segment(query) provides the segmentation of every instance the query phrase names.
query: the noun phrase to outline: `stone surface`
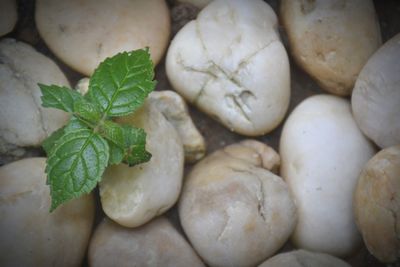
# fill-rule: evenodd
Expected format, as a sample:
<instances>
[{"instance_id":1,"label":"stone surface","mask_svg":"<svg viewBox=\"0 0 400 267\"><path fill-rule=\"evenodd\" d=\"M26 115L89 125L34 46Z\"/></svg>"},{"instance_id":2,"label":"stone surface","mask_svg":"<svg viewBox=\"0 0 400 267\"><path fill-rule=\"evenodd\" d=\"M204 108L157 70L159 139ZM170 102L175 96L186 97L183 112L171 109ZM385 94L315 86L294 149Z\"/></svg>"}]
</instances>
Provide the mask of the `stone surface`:
<instances>
[{"instance_id":1,"label":"stone surface","mask_svg":"<svg viewBox=\"0 0 400 267\"><path fill-rule=\"evenodd\" d=\"M288 58L277 31L277 17L269 5L261 1L234 1L227 0L223 1L214 1L200 12L197 18L184 26L173 39L168 51L166 61L166 72L173 88L190 102L231 130L244 135L251 136L262 135L271 131L281 122L287 110L290 96L290 78Z\"/></svg>"},{"instance_id":2,"label":"stone surface","mask_svg":"<svg viewBox=\"0 0 400 267\"><path fill-rule=\"evenodd\" d=\"M361 244L361 238L355 224L352 206L353 193L355 189L359 173L364 165L375 153L375 149L371 142L366 138L358 128L352 116L349 101L339 97L328 95L318 95L307 98L291 113L284 126L280 140L281 170L280 174L287 183L296 202L299 220L292 236L292 242L299 248L320 252L343 257L351 255Z\"/></svg>"},{"instance_id":3,"label":"stone surface","mask_svg":"<svg viewBox=\"0 0 400 267\"><path fill-rule=\"evenodd\" d=\"M40 35L55 54L69 66L85 75L90 76L99 63L107 57L111 57L119 52L149 47L152 59L156 65L161 59L169 42L170 28L170 17L168 8L165 0L121 0L117 1L99 0L82 1L78 0L63 1L39 0L36 3L36 22Z\"/></svg>"},{"instance_id":4,"label":"stone surface","mask_svg":"<svg viewBox=\"0 0 400 267\"><path fill-rule=\"evenodd\" d=\"M284 253L279 254L269 259L258 267L351 267L351 265L338 258L332 256L328 254L319 253L302 250L295 251Z\"/></svg>"},{"instance_id":5,"label":"stone surface","mask_svg":"<svg viewBox=\"0 0 400 267\"><path fill-rule=\"evenodd\" d=\"M281 18L290 43L291 53L298 64L326 90L331 93L339 95L350 95L354 85L360 71L369 58L381 45L381 37L379 25L372 0L303 0L299 1L283 0L281 4Z\"/></svg>"},{"instance_id":6,"label":"stone surface","mask_svg":"<svg viewBox=\"0 0 400 267\"><path fill-rule=\"evenodd\" d=\"M171 267L204 267L204 265L196 254L187 242L164 217L159 217L143 226L133 229L129 229L121 226L113 222L108 219L104 219L97 228L92 238L89 249L89 261L91 266L100 267L118 266L121 267L135 266L146 267L156 266Z\"/></svg>"},{"instance_id":7,"label":"stone surface","mask_svg":"<svg viewBox=\"0 0 400 267\"><path fill-rule=\"evenodd\" d=\"M153 218L163 213L173 206L178 199L181 189L183 176L184 158L183 146L178 134L172 125L168 122L155 105L148 101L140 110L131 115L118 118L116 122L130 124L142 128L146 131L147 135L146 149L153 155L149 162L132 167L125 164L113 165L107 168L99 185L101 201L104 212L114 221L126 227L137 227L149 221Z\"/></svg>"},{"instance_id":8,"label":"stone surface","mask_svg":"<svg viewBox=\"0 0 400 267\"><path fill-rule=\"evenodd\" d=\"M252 140L247 140L242 142L228 146L209 155L197 164L186 178L179 204L179 215L181 224L188 238L197 252L209 266L254 266L275 253L288 239L296 223L296 208L285 183L280 177L266 169L273 168L279 163L279 157L276 152L262 143Z\"/></svg>"},{"instance_id":9,"label":"stone surface","mask_svg":"<svg viewBox=\"0 0 400 267\"><path fill-rule=\"evenodd\" d=\"M365 243L370 252L382 262L391 263L400 261L400 161L400 146L390 147L380 151L366 164L361 173L359 178L354 197L354 209L356 221Z\"/></svg>"},{"instance_id":10,"label":"stone surface","mask_svg":"<svg viewBox=\"0 0 400 267\"><path fill-rule=\"evenodd\" d=\"M203 137L199 132L188 113L187 105L181 96L173 91L167 90L159 91L152 92L149 96L149 102L155 105L168 121L172 124L179 135L183 145L185 154L185 162L193 163L204 157L206 150L205 141Z\"/></svg>"},{"instance_id":11,"label":"stone surface","mask_svg":"<svg viewBox=\"0 0 400 267\"><path fill-rule=\"evenodd\" d=\"M51 213L49 212L51 201L49 188L46 184L45 164L46 158L32 158L20 160L0 167L0 252L0 266L30 266L34 267L41 266L45 267L58 266L62 267L81 266L89 240L93 223L95 206L93 196L89 195L67 202Z\"/></svg>"},{"instance_id":12,"label":"stone surface","mask_svg":"<svg viewBox=\"0 0 400 267\"><path fill-rule=\"evenodd\" d=\"M61 86L70 86L67 79L58 67L52 60L41 54L29 45L12 39L4 39L0 41L0 153L16 155L23 154L19 152L20 147L37 146L41 145L42 141L54 131L63 126L68 120L68 114L62 111L50 108L45 108L41 106L41 94L38 83L47 84L47 85L54 84Z\"/></svg>"},{"instance_id":13,"label":"stone surface","mask_svg":"<svg viewBox=\"0 0 400 267\"><path fill-rule=\"evenodd\" d=\"M395 145L400 144L400 63L400 33L399 33L382 46L368 61L362 70L357 80L352 96L352 109L357 123L363 132L379 146L383 148Z\"/></svg>"}]
</instances>

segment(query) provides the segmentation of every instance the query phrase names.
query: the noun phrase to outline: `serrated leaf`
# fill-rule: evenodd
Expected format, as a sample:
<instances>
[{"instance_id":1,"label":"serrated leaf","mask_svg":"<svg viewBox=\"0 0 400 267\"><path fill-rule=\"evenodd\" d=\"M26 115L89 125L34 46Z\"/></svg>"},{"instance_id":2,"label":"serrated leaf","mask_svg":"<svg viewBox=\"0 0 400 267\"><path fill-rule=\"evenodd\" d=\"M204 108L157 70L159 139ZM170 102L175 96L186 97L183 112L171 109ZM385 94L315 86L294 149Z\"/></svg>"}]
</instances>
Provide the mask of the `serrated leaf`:
<instances>
[{"instance_id":1,"label":"serrated leaf","mask_svg":"<svg viewBox=\"0 0 400 267\"><path fill-rule=\"evenodd\" d=\"M134 111L142 105L145 99L155 86L153 66L147 49L121 53L111 58L106 59L95 71L90 81L88 94L83 96L69 88L52 85L48 86L39 84L42 94L42 106L60 109L72 113L69 123L63 128L53 134L43 142L43 146L48 156L46 171L48 177L47 181L50 186L52 199L51 211L64 202L90 192L101 178L103 172L108 164L115 164L123 162L133 165L148 161L152 155L145 150L146 136L144 130L129 126L121 126L110 121L110 117L126 115Z\"/></svg>"},{"instance_id":2,"label":"serrated leaf","mask_svg":"<svg viewBox=\"0 0 400 267\"><path fill-rule=\"evenodd\" d=\"M63 127L55 131L48 137L43 141L42 146L46 153L48 155L58 139L63 135L64 135L64 128L66 127Z\"/></svg>"},{"instance_id":3,"label":"serrated leaf","mask_svg":"<svg viewBox=\"0 0 400 267\"><path fill-rule=\"evenodd\" d=\"M123 152L123 161L131 166L137 165L137 164L149 161L151 159L151 155L146 149L146 134L144 130L139 128L134 127L129 125L120 125L115 123L111 121L106 121L101 128L101 132L105 138L115 145L113 148L115 155L112 156L114 164L121 162L120 155L122 149Z\"/></svg>"},{"instance_id":4,"label":"serrated leaf","mask_svg":"<svg viewBox=\"0 0 400 267\"><path fill-rule=\"evenodd\" d=\"M153 65L147 50L136 50L131 52L126 52L120 53L111 58L108 58L99 65L90 79L88 96L92 102L98 106L100 110L108 116L119 116L126 115L134 111L141 106L149 93L154 89L156 82L153 81L154 75Z\"/></svg>"},{"instance_id":5,"label":"serrated leaf","mask_svg":"<svg viewBox=\"0 0 400 267\"><path fill-rule=\"evenodd\" d=\"M47 86L49 85L37 84L40 88L42 94L41 98L43 107L47 107L59 109L68 112L74 112L74 102L78 100L84 100L83 96L78 92L73 90L66 87L62 87L54 85Z\"/></svg>"},{"instance_id":6,"label":"serrated leaf","mask_svg":"<svg viewBox=\"0 0 400 267\"><path fill-rule=\"evenodd\" d=\"M50 155L47 161L46 173L48 174L48 181L52 198L51 211L58 207L62 203L90 192L100 180L103 173L108 163L109 155L109 148L107 142L98 134L88 129L82 128L67 132L59 139L51 150Z\"/></svg>"}]
</instances>

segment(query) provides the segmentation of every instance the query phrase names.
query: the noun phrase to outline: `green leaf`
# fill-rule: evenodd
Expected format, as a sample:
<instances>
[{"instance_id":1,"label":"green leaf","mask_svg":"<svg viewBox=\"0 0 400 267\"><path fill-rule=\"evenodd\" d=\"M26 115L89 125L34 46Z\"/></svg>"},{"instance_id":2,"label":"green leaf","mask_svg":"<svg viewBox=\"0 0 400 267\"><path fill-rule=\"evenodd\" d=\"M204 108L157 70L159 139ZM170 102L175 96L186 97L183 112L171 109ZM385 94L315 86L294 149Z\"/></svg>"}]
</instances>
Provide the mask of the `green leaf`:
<instances>
[{"instance_id":1,"label":"green leaf","mask_svg":"<svg viewBox=\"0 0 400 267\"><path fill-rule=\"evenodd\" d=\"M89 102L84 99L79 99L81 100L77 100L74 104L74 108L75 114L84 120L91 125L95 125L101 118L101 113L97 106L94 104Z\"/></svg>"},{"instance_id":2,"label":"green leaf","mask_svg":"<svg viewBox=\"0 0 400 267\"><path fill-rule=\"evenodd\" d=\"M48 137L43 141L42 146L48 156L55 143L59 140L58 139L62 137L65 133L77 130L78 129L89 129L88 127L82 120L75 116L71 116L71 117L67 125L55 131Z\"/></svg>"},{"instance_id":3,"label":"green leaf","mask_svg":"<svg viewBox=\"0 0 400 267\"><path fill-rule=\"evenodd\" d=\"M71 89L54 85L50 86L39 84L42 94L42 106L60 109L72 114L68 124L51 135L43 143L43 147L48 156L46 171L52 199L51 211L64 202L90 192L96 186L108 164L116 164L124 162L132 166L150 160L151 154L145 150L146 140L146 133L141 129L126 125L121 126L111 121L110 117L126 115L138 109L155 86L153 65L147 49L121 53L111 58L107 58L95 71L89 83L89 92L84 96Z\"/></svg>"},{"instance_id":4,"label":"green leaf","mask_svg":"<svg viewBox=\"0 0 400 267\"><path fill-rule=\"evenodd\" d=\"M112 121L108 120L109 121L106 121L100 126L99 131L105 138L111 141L115 144L121 147L125 147L125 140L124 142L125 135L123 126L116 123Z\"/></svg>"},{"instance_id":5,"label":"green leaf","mask_svg":"<svg viewBox=\"0 0 400 267\"><path fill-rule=\"evenodd\" d=\"M66 87L62 87L54 85L47 86L49 85L37 84L40 88L42 94L41 98L43 107L47 107L59 109L63 110L67 112L74 112L74 102L78 100L84 100L83 96L78 92L73 90Z\"/></svg>"},{"instance_id":6,"label":"green leaf","mask_svg":"<svg viewBox=\"0 0 400 267\"><path fill-rule=\"evenodd\" d=\"M109 165L112 165L121 163L123 161L125 154L124 148L123 148L108 140L109 149L110 149Z\"/></svg>"},{"instance_id":7,"label":"green leaf","mask_svg":"<svg viewBox=\"0 0 400 267\"><path fill-rule=\"evenodd\" d=\"M113 144L112 151L113 155L109 155L112 160L110 160L110 164L115 164L120 163L123 159L123 161L131 166L137 165L137 164L149 161L151 158L151 154L145 149L146 143L146 134L144 130L139 128L134 127L129 125L120 125L115 123L111 121L106 121L100 128L101 133L108 141L109 139L109 144Z\"/></svg>"},{"instance_id":8,"label":"green leaf","mask_svg":"<svg viewBox=\"0 0 400 267\"><path fill-rule=\"evenodd\" d=\"M58 139L63 135L64 135L64 128L66 127L64 127L55 131L48 137L43 141L42 146L46 153L48 155Z\"/></svg>"},{"instance_id":9,"label":"green leaf","mask_svg":"<svg viewBox=\"0 0 400 267\"><path fill-rule=\"evenodd\" d=\"M50 150L50 155L47 161L46 173L48 174L48 181L52 198L51 211L58 207L62 203L92 191L101 177L108 163L109 155L109 148L107 142L98 134L88 129L82 128L67 132L56 142L54 147Z\"/></svg>"},{"instance_id":10,"label":"green leaf","mask_svg":"<svg viewBox=\"0 0 400 267\"><path fill-rule=\"evenodd\" d=\"M74 115L72 115L68 123L64 128L65 133L66 132L71 132L80 129L89 129L89 126L85 123L78 117Z\"/></svg>"},{"instance_id":11,"label":"green leaf","mask_svg":"<svg viewBox=\"0 0 400 267\"><path fill-rule=\"evenodd\" d=\"M126 52L120 53L111 58L108 58L99 65L90 79L88 96L91 101L98 106L101 111L107 116L119 116L126 115L134 111L140 107L148 95L155 87L156 82L153 81L154 75L153 65L148 50L136 50L131 52Z\"/></svg>"},{"instance_id":12,"label":"green leaf","mask_svg":"<svg viewBox=\"0 0 400 267\"><path fill-rule=\"evenodd\" d=\"M126 146L124 161L126 163L130 166L132 166L149 161L152 156L146 149L146 134L144 130L140 128L135 128L128 125L123 125L124 130L124 134L125 148Z\"/></svg>"}]
</instances>

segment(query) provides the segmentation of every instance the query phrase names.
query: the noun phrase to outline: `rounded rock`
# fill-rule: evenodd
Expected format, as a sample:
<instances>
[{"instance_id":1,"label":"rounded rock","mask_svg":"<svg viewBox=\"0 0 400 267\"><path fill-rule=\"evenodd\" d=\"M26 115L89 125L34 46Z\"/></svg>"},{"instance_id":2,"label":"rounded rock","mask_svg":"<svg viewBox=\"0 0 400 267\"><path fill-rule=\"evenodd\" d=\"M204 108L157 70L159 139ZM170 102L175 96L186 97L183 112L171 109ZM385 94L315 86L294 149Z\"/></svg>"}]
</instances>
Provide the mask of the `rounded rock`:
<instances>
[{"instance_id":1,"label":"rounded rock","mask_svg":"<svg viewBox=\"0 0 400 267\"><path fill-rule=\"evenodd\" d=\"M145 223L168 210L177 200L181 190L183 175L184 157L183 146L178 134L172 125L166 119L157 108L155 104L147 101L142 108L131 115L118 118L117 122L124 124L130 124L144 129L147 133L146 148L152 155L151 161L131 167L125 164L112 165L107 168L99 185L101 201L104 212L114 221L126 227L136 227Z\"/></svg>"},{"instance_id":2,"label":"rounded rock","mask_svg":"<svg viewBox=\"0 0 400 267\"><path fill-rule=\"evenodd\" d=\"M90 266L102 267L115 266L139 266L144 267L149 266L180 267L185 267L189 266L196 267L204 267L204 265L190 246L186 241L165 218L160 217L136 229L125 228L107 219L100 223L95 232L92 238L88 254Z\"/></svg>"},{"instance_id":3,"label":"rounded rock","mask_svg":"<svg viewBox=\"0 0 400 267\"><path fill-rule=\"evenodd\" d=\"M374 145L361 133L352 116L349 101L339 97L328 95L316 95L308 98L298 105L286 121L283 129L280 142L281 168L281 175L288 185L296 202L298 210L298 223L292 236L293 243L300 248L342 257L352 254L361 244L361 238L355 223L352 206L353 193L355 189L359 173L364 165L375 153Z\"/></svg>"},{"instance_id":4,"label":"rounded rock","mask_svg":"<svg viewBox=\"0 0 400 267\"><path fill-rule=\"evenodd\" d=\"M274 168L280 159L275 152L264 144L254 140L248 140L243 142L228 146L211 154L196 164L186 179L179 203L179 215L182 227L193 246L203 260L211 266L253 266L260 263L279 249L289 237L296 223L296 208L285 183L282 179L266 169L268 165Z\"/></svg>"},{"instance_id":5,"label":"rounded rock","mask_svg":"<svg viewBox=\"0 0 400 267\"><path fill-rule=\"evenodd\" d=\"M277 18L271 7L263 1L220 0L212 2L201 11L196 19L185 25L177 34L172 41L167 54L166 63L166 73L174 89L190 102L206 113L220 122L228 128L243 135L253 136L262 135L271 131L281 122L287 110L290 97L290 76L289 63L285 48L281 42L277 28Z\"/></svg>"},{"instance_id":6,"label":"rounded rock","mask_svg":"<svg viewBox=\"0 0 400 267\"><path fill-rule=\"evenodd\" d=\"M355 85L352 96L352 109L357 123L363 132L379 146L383 148L400 144L400 91L399 87L400 81L400 34L398 34L382 46L368 61L362 70Z\"/></svg>"},{"instance_id":7,"label":"rounded rock","mask_svg":"<svg viewBox=\"0 0 400 267\"><path fill-rule=\"evenodd\" d=\"M152 59L155 65L161 60L169 41L170 29L170 17L168 8L165 0L121 0L117 1L101 0L91 0L87 1L73 0L66 1L38 0L36 4L36 11L35 18L39 33L51 50L64 62L72 68L90 77L94 70L106 57L110 57L120 52L149 47Z\"/></svg>"},{"instance_id":8,"label":"rounded rock","mask_svg":"<svg viewBox=\"0 0 400 267\"><path fill-rule=\"evenodd\" d=\"M11 163L0 167L0 212L1 216L0 221L0 262L0 266L41 266L45 267L56 266L64 267L81 266L90 237L94 216L94 200L91 194L67 202L50 213L51 198L49 188L46 184L45 166L46 158L30 158Z\"/></svg>"},{"instance_id":9,"label":"rounded rock","mask_svg":"<svg viewBox=\"0 0 400 267\"><path fill-rule=\"evenodd\" d=\"M38 83L46 84L48 85L53 84L69 87L69 83L65 76L59 68L52 60L41 54L29 45L12 39L4 39L0 41L0 149L0 153L6 153L18 147L33 146L39 146L46 137L66 123L69 117L67 113L55 109L42 107L40 98L41 94Z\"/></svg>"},{"instance_id":10,"label":"rounded rock","mask_svg":"<svg viewBox=\"0 0 400 267\"><path fill-rule=\"evenodd\" d=\"M379 25L372 0L326 0L302 1L282 0L281 5L281 18L286 31L294 58L301 67L318 82L321 87L331 93L339 95L350 95L354 85L360 71L369 58L381 45L381 38Z\"/></svg>"},{"instance_id":11,"label":"rounded rock","mask_svg":"<svg viewBox=\"0 0 400 267\"><path fill-rule=\"evenodd\" d=\"M392 263L400 259L400 237L399 233L400 225L400 145L387 148L376 154L365 166L360 175L354 197L354 209L356 221L363 237L365 243L370 253L383 262L388 263Z\"/></svg>"}]
</instances>

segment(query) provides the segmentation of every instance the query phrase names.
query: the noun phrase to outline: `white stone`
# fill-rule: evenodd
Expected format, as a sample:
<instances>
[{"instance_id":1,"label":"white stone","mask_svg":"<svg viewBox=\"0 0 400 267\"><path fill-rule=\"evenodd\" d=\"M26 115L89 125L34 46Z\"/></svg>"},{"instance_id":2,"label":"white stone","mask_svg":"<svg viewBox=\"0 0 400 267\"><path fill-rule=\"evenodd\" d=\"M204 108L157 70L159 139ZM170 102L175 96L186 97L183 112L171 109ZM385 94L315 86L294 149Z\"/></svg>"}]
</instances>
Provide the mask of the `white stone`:
<instances>
[{"instance_id":1,"label":"white stone","mask_svg":"<svg viewBox=\"0 0 400 267\"><path fill-rule=\"evenodd\" d=\"M296 208L285 183L281 178L266 169L271 168L275 169L279 161L279 157L274 150L255 140L249 140L228 146L211 154L196 164L186 179L179 203L179 215L182 226L189 240L202 259L210 266L255 266L273 254L286 242L295 226L296 220Z\"/></svg>"},{"instance_id":2,"label":"white stone","mask_svg":"<svg viewBox=\"0 0 400 267\"><path fill-rule=\"evenodd\" d=\"M37 0L36 5L36 12L35 17L38 30L41 36L52 51L64 62L72 68L90 77L94 70L106 57L110 57L120 52L149 47L152 60L156 65L161 59L169 42L170 32L170 17L168 8L165 0L120 0L116 1L100 0L90 0L86 1L76 0L63 1L45 0Z\"/></svg>"},{"instance_id":3,"label":"white stone","mask_svg":"<svg viewBox=\"0 0 400 267\"><path fill-rule=\"evenodd\" d=\"M181 190L183 174L184 156L183 146L179 136L175 129L165 118L157 108L156 105L146 102L142 108L131 115L123 117L117 119L117 122L129 124L142 128L146 131L147 135L146 149L153 155L149 162L132 167L125 164L113 165L107 168L99 185L101 201L104 212L114 221L126 227L136 227L145 223L168 210L177 200Z\"/></svg>"},{"instance_id":4,"label":"white stone","mask_svg":"<svg viewBox=\"0 0 400 267\"><path fill-rule=\"evenodd\" d=\"M299 219L296 227L292 236L293 243L299 248L341 256L346 256L352 253L361 243L361 239L355 224L352 206L353 195L359 174L363 166L375 153L374 147L358 128L352 116L349 101L339 97L327 95L316 95L308 98L297 106L285 123L280 140L281 170L281 175L287 183L296 201Z\"/></svg>"},{"instance_id":5,"label":"white stone","mask_svg":"<svg viewBox=\"0 0 400 267\"><path fill-rule=\"evenodd\" d=\"M290 74L288 58L277 31L277 19L275 14L268 4L259 0L250 1L230 0L223 0L212 2L200 12L196 20L191 21L180 30L172 41L167 54L166 63L166 69L167 75L174 89L190 102L197 106L201 110L219 121L230 129L241 134L251 136L262 135L271 131L281 122L287 110L290 96Z\"/></svg>"},{"instance_id":6,"label":"white stone","mask_svg":"<svg viewBox=\"0 0 400 267\"><path fill-rule=\"evenodd\" d=\"M90 266L102 267L117 266L132 266L149 267L153 266L174 267L204 267L204 265L196 254L187 242L164 217L160 217L140 227L132 229L123 227L107 219L101 222L97 228L92 238L89 249L89 262Z\"/></svg>"},{"instance_id":7,"label":"white stone","mask_svg":"<svg viewBox=\"0 0 400 267\"><path fill-rule=\"evenodd\" d=\"M41 106L41 94L38 83L49 85L53 84L61 86L70 86L65 76L54 62L38 52L33 48L27 44L11 39L4 39L0 41L0 153L7 153L17 147L32 146L39 146L45 138L49 136L52 132L63 126L68 121L68 114L62 111L50 108L45 108Z\"/></svg>"},{"instance_id":8,"label":"white stone","mask_svg":"<svg viewBox=\"0 0 400 267\"><path fill-rule=\"evenodd\" d=\"M398 34L382 46L368 61L362 70L357 80L352 96L352 109L357 123L363 132L379 146L383 148L395 145L400 144L400 49L400 34Z\"/></svg>"},{"instance_id":9,"label":"white stone","mask_svg":"<svg viewBox=\"0 0 400 267\"><path fill-rule=\"evenodd\" d=\"M192 163L197 161L205 156L206 148L205 140L198 130L190 117L186 103L180 95L173 91L167 90L162 91L155 91L150 94L148 100L155 105L168 121L172 124L179 135L184 146L185 158L185 162L189 162Z\"/></svg>"},{"instance_id":10,"label":"white stone","mask_svg":"<svg viewBox=\"0 0 400 267\"><path fill-rule=\"evenodd\" d=\"M46 184L45 164L46 158L28 158L0 167L0 252L0 266L30 266L35 267L39 266L46 267L57 266L62 267L81 266L89 240L94 218L94 198L90 195L86 195L80 198L69 201L60 206L50 214L50 207L51 201L49 188Z\"/></svg>"}]
</instances>

